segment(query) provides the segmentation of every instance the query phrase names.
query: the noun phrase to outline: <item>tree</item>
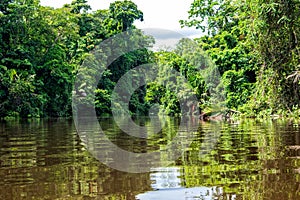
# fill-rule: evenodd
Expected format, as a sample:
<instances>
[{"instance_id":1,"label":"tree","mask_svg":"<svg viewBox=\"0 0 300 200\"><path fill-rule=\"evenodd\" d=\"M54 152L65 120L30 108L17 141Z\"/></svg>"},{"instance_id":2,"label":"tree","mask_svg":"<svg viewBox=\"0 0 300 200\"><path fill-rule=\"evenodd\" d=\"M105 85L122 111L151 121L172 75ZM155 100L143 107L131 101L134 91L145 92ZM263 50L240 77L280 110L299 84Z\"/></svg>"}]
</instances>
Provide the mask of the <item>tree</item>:
<instances>
[{"instance_id":1,"label":"tree","mask_svg":"<svg viewBox=\"0 0 300 200\"><path fill-rule=\"evenodd\" d=\"M38 42L40 38L39 35L42 28L43 24L39 18L38 5L38 1L4 1L1 5L2 16L0 18L0 26L1 24L0 35L2 41L0 45L0 65L2 66L1 75L1 81L0 85L1 91L1 110L4 110L2 117L8 115L19 115L26 118L29 115L40 115L40 107L43 101L41 95L37 93L37 90L35 84L36 78L35 73L35 67L39 62L42 55L42 44ZM35 27L35 32L33 29Z\"/></svg>"},{"instance_id":2,"label":"tree","mask_svg":"<svg viewBox=\"0 0 300 200\"><path fill-rule=\"evenodd\" d=\"M75 13L78 14L82 12L86 13L89 10L91 10L91 6L87 4L87 0L74 0L74 2L73 0L69 6L67 3L66 7L70 6L71 8L71 13Z\"/></svg>"},{"instance_id":3,"label":"tree","mask_svg":"<svg viewBox=\"0 0 300 200\"><path fill-rule=\"evenodd\" d=\"M269 114L275 113L281 110L287 110L291 113L293 109L297 109L300 105L299 96L299 83L297 70L299 72L299 60L300 56L299 49L300 19L300 5L298 1L294 0L289 0L285 1L279 0L272 0L270 1L262 0L260 1L251 1L251 12L253 20L251 20L253 35L252 33L252 38L256 43L257 47L254 49L260 57L261 67L259 71L259 79L257 83L257 91L255 98L259 100L255 107L257 109L264 109L268 110Z\"/></svg>"},{"instance_id":4,"label":"tree","mask_svg":"<svg viewBox=\"0 0 300 200\"><path fill-rule=\"evenodd\" d=\"M99 10L93 13L84 13L80 16L79 25L80 29L79 33L81 37L76 46L80 52L77 55L79 56L77 60L81 57L82 61L87 58L92 60L87 62L93 63L97 63L97 60L87 55L90 50L97 50L97 45L106 39L116 34L135 28L133 24L134 20L143 20L143 14L132 1L116 1L110 5L109 10ZM111 94L118 80L126 73L133 68L143 64L148 63L151 58L150 52L145 48L130 52L120 56L115 60L115 56L120 52L125 51L132 46L141 46L148 47L153 41L138 31L133 31L130 36L128 32L128 38L131 42L127 44L117 41L112 41L108 48L110 51L103 54L101 58L103 62L99 63L98 67L107 64L108 66L100 80L97 88L95 92L96 97L95 104L96 110L98 115L104 115L111 114ZM145 92L145 86L136 91L133 95L130 102L130 110L131 114L144 115L147 111L147 106L144 100ZM79 73L82 73L82 80L87 80L92 79L99 74L97 67L93 67L92 63L91 66L85 65L81 68ZM82 87L77 85L78 90L85 90L85 83ZM93 99L89 99L89 102L85 102L88 106ZM113 63L104 63L112 60L114 60ZM129 86L128 91L132 90ZM124 112L121 108L119 111Z\"/></svg>"},{"instance_id":5,"label":"tree","mask_svg":"<svg viewBox=\"0 0 300 200\"><path fill-rule=\"evenodd\" d=\"M71 115L71 98L74 79L76 74L83 70L88 71L86 79L98 73L89 67L81 69L80 67L85 59L89 56L91 51L96 49L102 41L120 32L135 28L132 23L136 20L143 20L143 14L132 1L118 1L110 5L109 9L89 12L90 8L86 0L75 0L61 8L41 7L38 0L3 0L0 4L0 36L1 40L0 47L0 103L1 117L12 116L28 117L33 116L45 116L58 117ZM137 65L147 62L150 57L148 51L142 49L135 52L131 52L121 57L110 66L103 81L98 84L104 87L96 89L96 107L99 113L110 113L108 102L114 85L119 77ZM131 111L143 112L145 88L132 97ZM133 35L132 41L148 44L152 43L141 34ZM110 59L104 55L103 59Z\"/></svg>"},{"instance_id":6,"label":"tree","mask_svg":"<svg viewBox=\"0 0 300 200\"><path fill-rule=\"evenodd\" d=\"M285 109L291 114L293 110L298 109L299 105L299 48L298 39L299 41L300 6L299 2L295 0L270 0L248 1L238 0L233 2L212 0L195 0L191 7L189 20L181 21L182 25L193 26L197 28L204 28L214 37L202 37L203 46L213 58L223 75L223 79L227 86L228 102L230 105L239 106L247 104L243 109L253 111L253 115L261 112L268 114L282 113ZM248 86L242 89L246 83L252 83L256 80L254 91L250 93L244 93L249 90ZM250 96L242 101L237 97L247 95L246 94ZM205 28L203 23L208 23ZM233 80L229 82L228 78Z\"/></svg>"},{"instance_id":7,"label":"tree","mask_svg":"<svg viewBox=\"0 0 300 200\"><path fill-rule=\"evenodd\" d=\"M133 23L136 19L137 20L143 21L143 15L142 11L138 10L136 5L131 1L126 0L122 1L114 1L116 2L110 4L109 10L111 17L112 20L113 18L114 29L122 31L125 31L133 27Z\"/></svg>"},{"instance_id":8,"label":"tree","mask_svg":"<svg viewBox=\"0 0 300 200\"><path fill-rule=\"evenodd\" d=\"M207 31L210 34L214 35L222 31L228 31L232 29L232 27L237 26L242 17L239 13L243 12L244 8L242 2L238 0L234 1L226 0L194 0L189 11L188 10L189 15L188 20L179 20L182 26L194 27L202 29L203 32Z\"/></svg>"},{"instance_id":9,"label":"tree","mask_svg":"<svg viewBox=\"0 0 300 200\"><path fill-rule=\"evenodd\" d=\"M254 84L256 81L257 59L254 55L253 49L254 47L249 38L249 34L250 30L246 24L249 16L246 15L247 5L242 1L237 1L199 0L195 0L192 4L189 13L189 20L181 21L182 25L190 26L194 26L208 32L208 35L202 37L197 39L196 40L201 48L206 51L217 67L219 72L222 77L222 86L223 84L226 98L226 107L237 109L245 104L251 97L253 90ZM217 93L223 91L215 91Z\"/></svg>"}]
</instances>

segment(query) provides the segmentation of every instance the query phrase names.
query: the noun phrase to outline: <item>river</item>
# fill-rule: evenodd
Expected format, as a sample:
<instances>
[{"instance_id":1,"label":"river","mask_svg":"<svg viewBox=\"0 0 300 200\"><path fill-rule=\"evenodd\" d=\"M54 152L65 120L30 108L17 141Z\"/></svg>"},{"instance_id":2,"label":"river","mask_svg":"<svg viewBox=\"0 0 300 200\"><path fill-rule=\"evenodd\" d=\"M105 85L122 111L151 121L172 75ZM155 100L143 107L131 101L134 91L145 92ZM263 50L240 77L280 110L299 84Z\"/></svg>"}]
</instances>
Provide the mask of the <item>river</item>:
<instances>
[{"instance_id":1,"label":"river","mask_svg":"<svg viewBox=\"0 0 300 200\"><path fill-rule=\"evenodd\" d=\"M159 152L170 143L185 143L189 145L179 150L179 156L174 158L173 162L162 162L168 160L168 153L160 153L160 162L155 166L149 167L148 171L137 173L116 170L105 164L87 147L87 143L82 134L77 133L73 120L67 119L15 120L0 123L0 200L59 199L72 199L139 200L194 200L203 199L207 200L224 199L232 200L245 199L265 199L276 200L289 199L293 200L300 199L300 127L297 123L281 120L260 121L251 119L231 122L195 122L200 126L185 132L179 131L180 120L171 118L164 119L163 128L160 132L150 135L147 139L134 137L126 134L119 129L112 118L99 119L101 127L111 142L124 150L137 153ZM107 160L114 160L110 147L101 143L100 140L97 151L104 152ZM149 118L135 119L138 124L146 127L150 133L153 128L149 124ZM177 133L182 140L175 140ZM148 156L145 161L145 163L151 162Z\"/></svg>"}]
</instances>

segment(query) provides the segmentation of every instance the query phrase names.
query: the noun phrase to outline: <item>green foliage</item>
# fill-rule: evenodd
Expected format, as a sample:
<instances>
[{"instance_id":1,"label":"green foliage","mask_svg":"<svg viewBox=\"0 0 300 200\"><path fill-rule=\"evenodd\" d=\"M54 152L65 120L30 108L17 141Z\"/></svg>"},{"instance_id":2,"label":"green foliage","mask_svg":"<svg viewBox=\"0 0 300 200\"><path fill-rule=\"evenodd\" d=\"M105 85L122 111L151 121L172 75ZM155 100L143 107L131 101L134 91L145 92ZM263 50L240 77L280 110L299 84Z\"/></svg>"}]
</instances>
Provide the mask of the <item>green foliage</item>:
<instances>
[{"instance_id":1,"label":"green foliage","mask_svg":"<svg viewBox=\"0 0 300 200\"><path fill-rule=\"evenodd\" d=\"M156 62L159 68L156 81L148 85L147 89L146 100L151 104L160 104L160 112L165 114L174 116L182 114L181 109L187 110L189 114L194 114L198 108L202 109L211 106L215 97L216 100L218 97L213 95L216 88L213 72L214 72L214 65L210 63L208 57L201 49L200 45L193 41L188 39L181 39L178 43L175 49L171 51L161 51L156 53ZM194 107L193 96L195 96L200 104L196 107Z\"/></svg>"},{"instance_id":2,"label":"green foliage","mask_svg":"<svg viewBox=\"0 0 300 200\"><path fill-rule=\"evenodd\" d=\"M48 7L40 6L38 0L19 1L21 0L6 0L0 2L0 36L1 40L0 47L0 117L12 116L29 117L44 117L48 116L55 117L69 116L71 113L71 97L75 75L80 72L79 67L89 54L102 41L110 37L114 34L133 28L133 21L143 19L143 14L132 1L118 1L110 5L109 9L92 12L87 12L91 9L86 0L74 0L71 4L67 4L62 8L55 9ZM110 112L108 101L110 97L111 89L116 80L115 78L135 66L137 60L143 64L148 58L144 51L134 53L115 64L120 68L116 69L111 68L107 73L103 83L99 83L105 85L104 89L100 88L95 91L96 95L96 107L101 114ZM137 106L139 99L133 98L133 110L140 110L142 105ZM90 69L80 69L83 70L91 70L90 76L93 77L97 72Z\"/></svg>"},{"instance_id":3,"label":"green foliage","mask_svg":"<svg viewBox=\"0 0 300 200\"><path fill-rule=\"evenodd\" d=\"M220 32L230 30L238 24L241 16L238 13L243 11L243 7L241 5L241 1L237 0L233 1L229 0L219 1L221 0L194 0L189 11L189 20L181 20L180 22L182 26L196 27L208 32L210 34L214 35Z\"/></svg>"},{"instance_id":4,"label":"green foliage","mask_svg":"<svg viewBox=\"0 0 300 200\"><path fill-rule=\"evenodd\" d=\"M236 109L243 105L247 103L251 96L254 85L254 84L248 81L248 77L245 74L244 70L238 70L240 71L233 70L229 70L224 73L222 77L225 91L226 95L226 105L230 108L234 108Z\"/></svg>"},{"instance_id":5,"label":"green foliage","mask_svg":"<svg viewBox=\"0 0 300 200\"><path fill-rule=\"evenodd\" d=\"M252 2L251 12L255 18L252 22L253 33L252 37L257 43L256 52L260 55L260 59L262 66L259 72L259 76L260 80L257 85L257 91L255 98L261 99L262 106L266 104L268 108L272 109L272 113L276 113L280 109L288 110L292 112L293 107L298 106L300 102L299 99L299 84L297 72L299 69L299 61L300 55L299 51L300 17L300 6L299 1L293 0L281 1L274 0L270 1L264 1Z\"/></svg>"},{"instance_id":6,"label":"green foliage","mask_svg":"<svg viewBox=\"0 0 300 200\"><path fill-rule=\"evenodd\" d=\"M135 20L143 20L143 14L132 1L127 0L114 2L106 10L91 11L86 0L75 0L61 8L56 9L41 6L38 0L2 0L0 6L0 117L12 116L29 117L38 117L53 116L58 117L71 115L71 96L75 74L81 79L86 80L85 84L77 86L76 94L81 95L95 93L96 99L88 98L82 99L83 103L94 102L98 115L111 114L111 94L116 84L121 77L135 67L156 61L159 67L158 81L137 89L132 87L140 81L137 77L127 87L128 91L133 93L129 105L130 115L146 115L154 104L160 104L161 112L171 115L179 115L181 107L186 107L192 113L190 98L193 94L199 99L201 110L210 109L217 104L220 108L225 104L230 108L239 110L248 115L298 115L300 104L300 68L300 49L299 45L300 25L300 3L296 0L237 0L233 1L205 0L194 0L191 6L188 19L179 21L182 26L201 28L207 35L192 42L188 40L181 40L174 51L168 52L162 51L154 54L143 48L120 56L111 63L97 63L96 59L109 60L131 45L142 44L147 48L153 43L152 39L137 32L129 38L132 44L122 44L120 40L111 45L116 48L106 55L99 53L98 59L91 56L90 51L99 51L96 46L106 39L116 34L133 29ZM95 91L90 91L86 86L93 82L93 78L99 73L97 65L104 69L108 65ZM187 84L192 92L188 95L177 86L165 84L171 79L181 84ZM180 105L179 98L187 98L187 105ZM167 67L180 73L180 76L168 72ZM125 112L120 105L114 105L120 108L120 113ZM210 63L204 49L214 63ZM82 64L89 67L79 68ZM189 82L184 83L182 76ZM86 65L82 62L88 58ZM138 73L132 75L138 77Z\"/></svg>"},{"instance_id":7,"label":"green foliage","mask_svg":"<svg viewBox=\"0 0 300 200\"><path fill-rule=\"evenodd\" d=\"M81 102L82 104L89 105L95 102L96 111L98 116L111 114L111 95L116 84L122 76L135 67L149 62L152 57L150 52L144 48L121 55L133 46L142 46L147 47L153 42L151 38L144 36L141 31L133 31L126 35L123 36L132 42L125 43L116 39L111 41L108 48L105 50L110 52L102 52L97 49L97 44L111 36L134 28L133 21L142 19L142 14L131 1L118 1L111 4L109 10L104 10L96 11L93 15L89 14L84 14L79 22L80 26L80 32L81 38L80 42L77 46L87 47L91 46L94 47L94 53L98 51L97 56L89 55L87 53L89 49L81 49L78 55L79 59L82 57L85 62L78 71L77 75L85 84L76 86L78 89L77 94L85 93L88 95L85 102ZM130 114L135 115L145 115L147 112L147 106L144 100L145 92L145 86L132 94L129 106ZM96 91L90 91L91 89L86 86L92 85L95 78L99 75L99 70L104 73L98 83ZM126 112L122 106L115 103L114 107L119 107L118 112L122 113ZM132 85L128 84L126 88L131 96ZM132 81L128 79L128 83L139 82L137 78ZM96 98L94 102L92 93L95 93ZM98 27L102 25L102 29ZM123 11L119 9L124 8ZM112 64L108 62L113 61Z\"/></svg>"},{"instance_id":8,"label":"green foliage","mask_svg":"<svg viewBox=\"0 0 300 200\"><path fill-rule=\"evenodd\" d=\"M66 5L66 7L71 7L71 13L75 13L78 14L82 12L86 12L91 9L90 5L87 4L87 0L75 0L73 1L72 1L70 5Z\"/></svg>"},{"instance_id":9,"label":"green foliage","mask_svg":"<svg viewBox=\"0 0 300 200\"><path fill-rule=\"evenodd\" d=\"M284 109L292 114L299 105L299 61L300 55L299 51L300 15L300 5L298 1L294 0L280 1L282 0L255 0L245 1L241 0L233 1L195 0L192 4L189 13L189 20L181 21L181 25L192 26L206 30L210 35L199 39L202 47L206 50L218 67L222 77L225 88L227 106L238 109L250 115L267 115L279 113L285 113Z\"/></svg>"},{"instance_id":10,"label":"green foliage","mask_svg":"<svg viewBox=\"0 0 300 200\"><path fill-rule=\"evenodd\" d=\"M111 17L113 20L112 25L113 23L113 29L124 31L125 31L133 27L133 23L135 20L139 20L143 21L143 15L142 11L138 10L137 6L131 1L129 0L126 0L122 1L116 1L110 5L109 10L110 14L111 12Z\"/></svg>"},{"instance_id":11,"label":"green foliage","mask_svg":"<svg viewBox=\"0 0 300 200\"><path fill-rule=\"evenodd\" d=\"M216 65L220 74L222 77L222 81L224 86L224 90L226 98L226 107L237 109L244 104L249 100L252 93L253 87L256 80L256 76L255 72L256 66L255 58L252 53L248 42L242 36L240 29L235 28L234 30L229 33L228 31L223 31L212 37L207 36L197 39L200 45L210 56Z\"/></svg>"},{"instance_id":12,"label":"green foliage","mask_svg":"<svg viewBox=\"0 0 300 200\"><path fill-rule=\"evenodd\" d=\"M181 113L180 108L179 97L180 99L179 93L180 91L179 84L174 84L175 81L180 81L179 78L171 71L174 70L180 72L183 77L188 67L188 63L174 52L166 52L162 51L155 54L157 66L158 64L159 71L157 75L157 79L152 83L149 84L147 88L146 100L152 104L160 104L160 112L169 115L173 115L171 116L177 115ZM169 80L175 80L174 81Z\"/></svg>"}]
</instances>

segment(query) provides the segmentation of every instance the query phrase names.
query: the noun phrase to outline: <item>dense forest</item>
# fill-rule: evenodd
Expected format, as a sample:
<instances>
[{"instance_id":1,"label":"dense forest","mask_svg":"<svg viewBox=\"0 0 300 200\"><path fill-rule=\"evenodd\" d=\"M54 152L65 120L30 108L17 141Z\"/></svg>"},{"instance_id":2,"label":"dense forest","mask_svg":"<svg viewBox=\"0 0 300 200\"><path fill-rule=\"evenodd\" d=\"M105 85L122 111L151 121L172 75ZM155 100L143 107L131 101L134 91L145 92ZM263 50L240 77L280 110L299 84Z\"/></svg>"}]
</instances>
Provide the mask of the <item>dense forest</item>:
<instances>
[{"instance_id":1,"label":"dense forest","mask_svg":"<svg viewBox=\"0 0 300 200\"><path fill-rule=\"evenodd\" d=\"M80 71L80 67L84 61L101 42L119 33L136 29L133 23L137 20L143 20L143 12L131 1L115 1L105 10L92 11L86 0L76 0L57 9L41 6L39 0L2 0L0 6L0 118L11 117L67 117L72 115L72 94L75 78ZM285 116L300 117L299 83L300 79L300 47L299 43L300 25L300 2L296 0L221 0L194 0L188 12L190 18L179 21L181 25L203 30L206 34L202 37L194 39L193 49L199 52L205 51L213 62L221 77L220 84L225 89L220 91L224 97L221 107L225 107L249 117L256 116ZM125 73L139 65L155 62L160 66L166 65L170 66L184 76L189 82L192 87L192 92L199 100L199 107L202 112L210 112L214 102L210 92L212 88L219 88L207 84L204 75L197 71L197 60L190 56L190 52L183 50L190 45L188 40L183 39L179 42L174 50L153 52L145 48L125 54L110 64L99 83L95 92L95 108L99 116L111 115L111 94L117 82ZM175 93L157 83L151 83L136 90L130 100L129 109L132 115L147 115L152 105L159 104L163 113L175 116L180 114L180 104ZM153 43L152 39L141 34L136 34L134 40L139 41L150 47ZM158 79L163 82L167 77L158 75Z\"/></svg>"}]
</instances>

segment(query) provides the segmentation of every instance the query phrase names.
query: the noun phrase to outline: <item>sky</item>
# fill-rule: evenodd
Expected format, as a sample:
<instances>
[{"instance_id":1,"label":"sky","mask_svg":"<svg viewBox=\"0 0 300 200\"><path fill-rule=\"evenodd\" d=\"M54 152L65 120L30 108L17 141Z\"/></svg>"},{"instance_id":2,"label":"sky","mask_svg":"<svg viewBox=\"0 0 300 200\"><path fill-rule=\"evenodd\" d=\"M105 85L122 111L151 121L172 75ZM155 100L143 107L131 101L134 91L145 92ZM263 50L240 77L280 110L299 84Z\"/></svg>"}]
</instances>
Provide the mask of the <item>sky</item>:
<instances>
[{"instance_id":1,"label":"sky","mask_svg":"<svg viewBox=\"0 0 300 200\"><path fill-rule=\"evenodd\" d=\"M194 38L203 35L201 31L194 28L185 28L181 29L179 22L179 20L188 18L188 11L193 0L132 0L144 14L144 22L135 22L136 27L141 29L148 28L158 28L165 29L177 32L187 37ZM116 0L88 0L88 2L92 7L93 10L104 9L108 9L111 2L113 2ZM40 0L42 5L47 6L55 7L56 8L61 7L65 4L70 2L73 0Z\"/></svg>"}]
</instances>

